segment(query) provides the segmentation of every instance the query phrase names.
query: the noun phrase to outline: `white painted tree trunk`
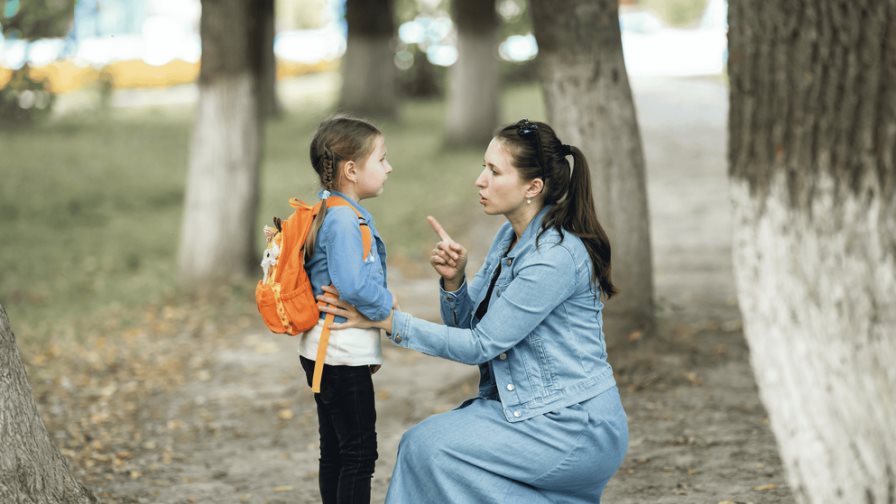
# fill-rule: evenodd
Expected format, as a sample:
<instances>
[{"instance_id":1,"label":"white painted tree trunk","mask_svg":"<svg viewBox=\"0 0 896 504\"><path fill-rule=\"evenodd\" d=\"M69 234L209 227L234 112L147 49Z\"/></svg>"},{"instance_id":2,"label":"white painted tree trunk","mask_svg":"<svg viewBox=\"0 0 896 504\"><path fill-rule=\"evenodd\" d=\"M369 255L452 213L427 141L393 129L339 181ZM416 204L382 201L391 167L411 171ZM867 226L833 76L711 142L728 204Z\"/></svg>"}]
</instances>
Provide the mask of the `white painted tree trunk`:
<instances>
[{"instance_id":1,"label":"white painted tree trunk","mask_svg":"<svg viewBox=\"0 0 896 504\"><path fill-rule=\"evenodd\" d=\"M833 180L821 180L813 200L811 213L790 209L784 181L774 181L766 197L754 198L745 182L734 183L732 193L735 211L734 261L739 298L755 376L795 494L800 502L829 503L891 503L896 499L896 297L896 257L881 235L896 235L896 204L880 200L880 188L866 180L862 197L836 194Z\"/></svg>"},{"instance_id":2,"label":"white painted tree trunk","mask_svg":"<svg viewBox=\"0 0 896 504\"><path fill-rule=\"evenodd\" d=\"M341 111L360 116L368 115L386 117L394 115L397 109L396 74L394 67L394 51L391 44L391 37L375 36L367 36L360 34L350 34L347 49L342 61L342 86L339 107Z\"/></svg>"},{"instance_id":3,"label":"white painted tree trunk","mask_svg":"<svg viewBox=\"0 0 896 504\"><path fill-rule=\"evenodd\" d=\"M50 504L65 503L79 504L97 502L92 493L77 481L67 463L50 438L34 402L31 389L5 309L0 304L0 503Z\"/></svg>"},{"instance_id":4,"label":"white painted tree trunk","mask_svg":"<svg viewBox=\"0 0 896 504\"><path fill-rule=\"evenodd\" d=\"M397 114L397 71L394 61L394 52L393 41L395 33L393 0L346 0L346 20L348 27L346 51L342 60L342 85L339 103L339 110L350 114L389 117Z\"/></svg>"},{"instance_id":5,"label":"white painted tree trunk","mask_svg":"<svg viewBox=\"0 0 896 504\"><path fill-rule=\"evenodd\" d=\"M255 254L252 248L258 197L258 168L260 161L260 129L257 98L255 94L253 77L248 70L241 75L224 75L201 85L192 143L183 222L180 239L179 262L182 282L190 283L218 279L245 272Z\"/></svg>"},{"instance_id":6,"label":"white painted tree trunk","mask_svg":"<svg viewBox=\"0 0 896 504\"><path fill-rule=\"evenodd\" d=\"M192 138L178 259L181 284L200 289L211 282L257 270L259 253L255 253L253 246L259 231L256 227L260 164L263 130L259 83L261 46L268 44L264 26L269 19L256 10L253 0L203 0L200 33L203 47L199 83L200 94Z\"/></svg>"},{"instance_id":7,"label":"white painted tree trunk","mask_svg":"<svg viewBox=\"0 0 896 504\"><path fill-rule=\"evenodd\" d=\"M591 169L598 216L610 239L612 250L612 277L620 292L607 304L606 315L626 320L622 330L651 327L653 318L653 278L644 157L634 104L623 59L616 0L579 0L559 3L543 0L531 0L534 31L539 45L538 70L548 113L548 121L565 143L579 147L585 154Z\"/></svg>"},{"instance_id":8,"label":"white painted tree trunk","mask_svg":"<svg viewBox=\"0 0 896 504\"><path fill-rule=\"evenodd\" d=\"M500 65L497 56L497 34L498 22L493 0L466 0L467 6L460 5L465 0L456 0L454 6L455 18L458 30L458 61L450 68L446 115L446 145L464 145L484 147L490 140L498 124L500 99L499 93Z\"/></svg>"},{"instance_id":9,"label":"white painted tree trunk","mask_svg":"<svg viewBox=\"0 0 896 504\"><path fill-rule=\"evenodd\" d=\"M755 375L796 501L803 503L896 503L896 215L896 27L896 1L856 0L845 2L814 0L798 3L770 1L730 4L729 31L731 96L729 148L732 198L734 205L734 262L738 296Z\"/></svg>"}]
</instances>

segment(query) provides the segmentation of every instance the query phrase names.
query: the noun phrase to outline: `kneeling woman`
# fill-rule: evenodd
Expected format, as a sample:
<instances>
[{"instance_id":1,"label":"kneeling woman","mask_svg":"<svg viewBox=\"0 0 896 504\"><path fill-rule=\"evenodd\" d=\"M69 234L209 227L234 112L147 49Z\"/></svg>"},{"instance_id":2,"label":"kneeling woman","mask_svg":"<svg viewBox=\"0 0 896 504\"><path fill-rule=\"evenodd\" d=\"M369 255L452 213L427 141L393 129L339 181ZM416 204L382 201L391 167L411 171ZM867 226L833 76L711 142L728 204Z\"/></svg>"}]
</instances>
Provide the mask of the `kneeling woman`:
<instances>
[{"instance_id":1,"label":"kneeling woman","mask_svg":"<svg viewBox=\"0 0 896 504\"><path fill-rule=\"evenodd\" d=\"M580 149L563 144L547 124L523 120L500 130L487 148L483 173L475 181L486 214L503 214L508 221L497 233L483 266L470 281L465 277L466 250L430 219L441 238L430 260L442 278L441 313L445 325L433 324L396 309L385 321L371 322L346 303L329 310L348 319L341 327L378 327L387 331L393 343L430 355L479 366L481 377L479 395L451 411L430 417L408 431L402 438L386 501L397 503L432 502L478 503L599 502L603 488L622 463L628 442L627 421L607 358L602 318L603 300L616 292L610 278L610 243L596 216L587 164Z\"/></svg>"}]
</instances>

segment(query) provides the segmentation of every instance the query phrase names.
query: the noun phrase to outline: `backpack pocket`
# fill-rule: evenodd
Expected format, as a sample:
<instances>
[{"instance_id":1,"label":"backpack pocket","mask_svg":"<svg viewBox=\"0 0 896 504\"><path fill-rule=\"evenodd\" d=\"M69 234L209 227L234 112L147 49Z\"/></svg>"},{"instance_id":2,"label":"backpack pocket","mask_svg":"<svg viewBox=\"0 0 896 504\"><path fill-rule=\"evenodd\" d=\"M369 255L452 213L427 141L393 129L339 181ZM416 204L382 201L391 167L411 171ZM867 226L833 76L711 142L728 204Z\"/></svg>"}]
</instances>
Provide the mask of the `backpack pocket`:
<instances>
[{"instance_id":1,"label":"backpack pocket","mask_svg":"<svg viewBox=\"0 0 896 504\"><path fill-rule=\"evenodd\" d=\"M271 285L259 282L256 288L256 297L257 307L263 321L269 330L275 333L290 333L290 325L288 319L284 321L278 312L278 305L276 297Z\"/></svg>"},{"instance_id":2,"label":"backpack pocket","mask_svg":"<svg viewBox=\"0 0 896 504\"><path fill-rule=\"evenodd\" d=\"M283 295L281 299L284 311L288 320L295 329L296 333L308 331L317 324L320 317L320 312L318 308L316 298L315 300L310 282L300 282L296 289ZM290 334L296 334L291 331Z\"/></svg>"}]
</instances>

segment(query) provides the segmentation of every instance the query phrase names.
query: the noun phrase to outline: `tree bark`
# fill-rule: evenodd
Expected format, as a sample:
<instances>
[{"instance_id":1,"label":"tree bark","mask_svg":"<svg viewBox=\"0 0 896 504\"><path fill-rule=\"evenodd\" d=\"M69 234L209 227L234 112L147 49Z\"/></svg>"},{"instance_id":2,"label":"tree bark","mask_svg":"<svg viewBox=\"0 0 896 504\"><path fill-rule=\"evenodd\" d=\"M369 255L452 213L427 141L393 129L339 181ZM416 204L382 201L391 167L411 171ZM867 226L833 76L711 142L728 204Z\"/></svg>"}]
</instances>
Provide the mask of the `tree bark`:
<instances>
[{"instance_id":1,"label":"tree bark","mask_svg":"<svg viewBox=\"0 0 896 504\"><path fill-rule=\"evenodd\" d=\"M608 234L612 245L612 276L620 292L607 305L607 315L620 321L623 331L652 327L653 317L653 285L651 247L646 189L645 163L635 109L623 58L616 0L572 0L568 1L530 0L534 32L539 48L537 66L550 123L564 142L578 146L587 157L592 173L595 201L600 220Z\"/></svg>"},{"instance_id":2,"label":"tree bark","mask_svg":"<svg viewBox=\"0 0 896 504\"><path fill-rule=\"evenodd\" d=\"M200 92L192 140L179 254L180 280L187 285L202 284L257 268L253 251L258 198L260 158L263 130L259 105L259 84L251 63L253 56L251 39L252 0L204 0L200 28L203 49L199 82Z\"/></svg>"},{"instance_id":3,"label":"tree bark","mask_svg":"<svg viewBox=\"0 0 896 504\"><path fill-rule=\"evenodd\" d=\"M32 391L5 309L0 304L0 503L96 503L95 496L76 479L67 463L50 438L32 397Z\"/></svg>"},{"instance_id":4,"label":"tree bark","mask_svg":"<svg viewBox=\"0 0 896 504\"><path fill-rule=\"evenodd\" d=\"M256 73L259 84L259 104L261 116L266 119L277 118L282 114L282 107L277 93L276 60L274 52L274 40L276 32L275 23L276 17L274 0L255 0L254 5L250 39L253 53L257 55L250 60Z\"/></svg>"},{"instance_id":5,"label":"tree bark","mask_svg":"<svg viewBox=\"0 0 896 504\"><path fill-rule=\"evenodd\" d=\"M499 85L500 67L496 55L499 22L496 11L495 0L453 0L453 14L458 34L458 61L450 68L446 117L446 144L453 145L484 146L489 142L499 121Z\"/></svg>"},{"instance_id":6,"label":"tree bark","mask_svg":"<svg viewBox=\"0 0 896 504\"><path fill-rule=\"evenodd\" d=\"M394 62L393 38L395 31L393 0L346 0L346 18L348 26L348 34L346 50L342 60L342 83L339 106L342 111L357 115L366 115L384 117L394 117L397 113L397 72Z\"/></svg>"},{"instance_id":7,"label":"tree bark","mask_svg":"<svg viewBox=\"0 0 896 504\"><path fill-rule=\"evenodd\" d=\"M734 261L739 301L757 383L795 496L801 503L896 503L896 366L896 164L896 46L896 2L874 0L781 2L729 2L730 88L729 146L731 191L734 204Z\"/></svg>"}]
</instances>

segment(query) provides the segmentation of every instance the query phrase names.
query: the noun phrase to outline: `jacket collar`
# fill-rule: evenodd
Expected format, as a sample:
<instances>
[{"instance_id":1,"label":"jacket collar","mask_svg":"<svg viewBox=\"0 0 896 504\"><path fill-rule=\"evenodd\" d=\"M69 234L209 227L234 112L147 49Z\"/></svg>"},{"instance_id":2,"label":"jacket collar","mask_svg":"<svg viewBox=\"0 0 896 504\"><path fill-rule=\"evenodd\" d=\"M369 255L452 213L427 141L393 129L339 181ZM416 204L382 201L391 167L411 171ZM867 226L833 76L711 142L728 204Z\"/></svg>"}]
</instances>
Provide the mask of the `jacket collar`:
<instances>
[{"instance_id":1,"label":"jacket collar","mask_svg":"<svg viewBox=\"0 0 896 504\"><path fill-rule=\"evenodd\" d=\"M506 224L505 231L502 237L497 251L502 257L513 258L517 256L520 252L530 244L534 242L540 230L545 216L554 205L545 205L533 218L528 224L522 235L512 250L508 252L507 250L514 237L514 232L510 223Z\"/></svg>"},{"instance_id":2,"label":"jacket collar","mask_svg":"<svg viewBox=\"0 0 896 504\"><path fill-rule=\"evenodd\" d=\"M351 204L361 215L369 225L373 225L374 221L372 214L357 202L350 197L338 191L331 191L330 194L332 196L338 196ZM319 198L323 196L323 190L318 193Z\"/></svg>"}]
</instances>

